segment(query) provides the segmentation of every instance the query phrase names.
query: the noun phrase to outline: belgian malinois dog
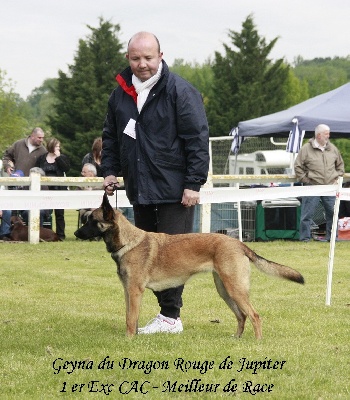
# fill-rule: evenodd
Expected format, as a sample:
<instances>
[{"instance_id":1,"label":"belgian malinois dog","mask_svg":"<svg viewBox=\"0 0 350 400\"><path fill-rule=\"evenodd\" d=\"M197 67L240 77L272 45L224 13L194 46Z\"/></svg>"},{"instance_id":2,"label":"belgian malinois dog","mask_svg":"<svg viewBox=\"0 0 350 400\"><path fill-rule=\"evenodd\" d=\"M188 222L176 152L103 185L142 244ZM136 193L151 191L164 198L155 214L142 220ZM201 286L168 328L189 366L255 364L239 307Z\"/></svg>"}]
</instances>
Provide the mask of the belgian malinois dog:
<instances>
[{"instance_id":1,"label":"belgian malinois dog","mask_svg":"<svg viewBox=\"0 0 350 400\"><path fill-rule=\"evenodd\" d=\"M170 235L162 233L145 232L131 224L119 211L112 208L105 192L101 207L94 210L88 219L87 223L74 233L77 238L85 240L100 236L104 239L108 251L117 265L117 272L124 288L126 307L126 332L129 337L137 333L138 318L143 293L146 287L154 291L159 291L184 284L192 275L202 272L212 271L217 291L235 315L238 322L236 337L242 336L247 315L253 326L256 339L262 339L262 330L260 318L249 301L250 271L249 260L260 270L267 274L304 284L304 278L300 273L289 267L262 258L240 241L219 233L199 233Z\"/></svg>"}]
</instances>

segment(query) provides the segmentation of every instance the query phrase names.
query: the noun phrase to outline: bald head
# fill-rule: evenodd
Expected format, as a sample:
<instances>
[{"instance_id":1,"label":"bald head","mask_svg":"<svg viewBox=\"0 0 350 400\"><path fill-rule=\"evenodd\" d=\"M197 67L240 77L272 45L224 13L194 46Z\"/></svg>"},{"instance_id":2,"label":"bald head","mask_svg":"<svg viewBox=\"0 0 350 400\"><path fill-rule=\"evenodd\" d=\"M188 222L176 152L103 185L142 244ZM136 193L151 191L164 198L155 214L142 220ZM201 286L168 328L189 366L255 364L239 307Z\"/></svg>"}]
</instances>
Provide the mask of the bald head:
<instances>
[{"instance_id":1,"label":"bald head","mask_svg":"<svg viewBox=\"0 0 350 400\"><path fill-rule=\"evenodd\" d=\"M157 38L154 34L147 32L139 32L130 38L128 45L128 51L126 55L133 74L143 82L149 79L157 73L159 65L161 62L163 54L160 50L159 42Z\"/></svg>"},{"instance_id":2,"label":"bald head","mask_svg":"<svg viewBox=\"0 0 350 400\"><path fill-rule=\"evenodd\" d=\"M44 136L45 134L41 127L37 127L33 129L29 138L30 143L34 146L39 146L43 143L44 139Z\"/></svg>"},{"instance_id":3,"label":"bald head","mask_svg":"<svg viewBox=\"0 0 350 400\"><path fill-rule=\"evenodd\" d=\"M150 42L154 41L157 46L157 52L160 53L160 44L158 39L154 34L149 32L142 31L133 35L130 39L128 43L128 54L129 52L129 48L132 43L134 40L139 41L146 41L150 43Z\"/></svg>"}]
</instances>

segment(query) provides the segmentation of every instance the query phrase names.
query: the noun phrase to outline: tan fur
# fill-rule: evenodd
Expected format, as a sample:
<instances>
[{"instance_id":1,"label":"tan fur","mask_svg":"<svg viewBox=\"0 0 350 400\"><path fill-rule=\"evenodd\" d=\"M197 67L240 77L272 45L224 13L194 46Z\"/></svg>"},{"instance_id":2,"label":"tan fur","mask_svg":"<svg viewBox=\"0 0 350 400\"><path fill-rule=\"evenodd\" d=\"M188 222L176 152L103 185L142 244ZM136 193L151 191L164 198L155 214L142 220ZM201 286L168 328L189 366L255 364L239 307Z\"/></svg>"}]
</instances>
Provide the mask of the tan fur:
<instances>
[{"instance_id":1,"label":"tan fur","mask_svg":"<svg viewBox=\"0 0 350 400\"><path fill-rule=\"evenodd\" d=\"M119 212L112 209L105 194L101 207L92 212L87 223L74 233L79 239L89 239L98 235L102 236L111 255L118 267L118 275L123 285L125 294L127 335L132 337L137 331L137 325L141 301L143 293L146 288L156 291L178 286L185 283L192 275L208 271L213 273L215 285L219 294L236 316L238 322L237 337L242 335L247 317L251 320L257 340L262 338L262 331L260 318L249 301L250 269L249 261L255 264L257 268L268 274L301 283L305 283L302 275L294 269L262 258L240 241L221 234L191 234L169 235L161 233L154 233L142 231L134 226Z\"/></svg>"}]
</instances>

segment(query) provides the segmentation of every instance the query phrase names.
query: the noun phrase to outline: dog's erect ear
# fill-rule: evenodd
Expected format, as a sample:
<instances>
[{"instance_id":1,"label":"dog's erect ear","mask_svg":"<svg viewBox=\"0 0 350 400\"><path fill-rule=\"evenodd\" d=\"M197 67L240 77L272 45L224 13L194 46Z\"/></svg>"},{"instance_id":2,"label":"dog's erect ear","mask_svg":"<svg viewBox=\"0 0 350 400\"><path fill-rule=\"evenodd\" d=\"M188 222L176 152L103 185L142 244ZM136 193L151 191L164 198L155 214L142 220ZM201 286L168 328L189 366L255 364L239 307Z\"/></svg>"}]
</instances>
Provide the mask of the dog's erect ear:
<instances>
[{"instance_id":1,"label":"dog's erect ear","mask_svg":"<svg viewBox=\"0 0 350 400\"><path fill-rule=\"evenodd\" d=\"M105 192L103 197L103 201L102 202L101 207L103 210L103 217L105 221L110 221L114 220L114 211L112 207L109 202L107 193Z\"/></svg>"}]
</instances>

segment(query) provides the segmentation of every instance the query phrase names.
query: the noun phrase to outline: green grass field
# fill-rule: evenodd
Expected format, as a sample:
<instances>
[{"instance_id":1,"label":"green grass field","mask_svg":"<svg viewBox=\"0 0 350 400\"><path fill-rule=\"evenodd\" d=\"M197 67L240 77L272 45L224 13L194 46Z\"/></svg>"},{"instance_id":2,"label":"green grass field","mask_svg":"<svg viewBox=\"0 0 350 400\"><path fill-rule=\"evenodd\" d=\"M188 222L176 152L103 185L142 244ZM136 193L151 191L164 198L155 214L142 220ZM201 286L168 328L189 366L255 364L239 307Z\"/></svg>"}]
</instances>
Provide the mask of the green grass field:
<instances>
[{"instance_id":1,"label":"green grass field","mask_svg":"<svg viewBox=\"0 0 350 400\"><path fill-rule=\"evenodd\" d=\"M247 321L245 334L239 340L232 337L236 329L236 320L227 307L217 294L210 274L197 275L185 286L182 316L185 331L179 335L164 335L138 336L131 340L125 337L125 311L123 290L116 274L116 267L102 242L84 242L75 240L73 233L77 223L77 211L66 211L67 241L60 243L42 243L35 245L24 243L0 243L0 399L53 399L70 397L80 399L124 398L129 399L160 399L225 398L248 399L257 393L257 398L276 399L350 399L350 359L349 355L350 311L350 242L340 242L336 244L331 306L325 306L325 300L329 244L317 242L304 243L288 242L249 243L261 256L295 267L305 276L305 286L268 277L259 272L252 266L251 300L263 321L263 341L256 341L251 324ZM158 313L158 306L151 292L147 291L144 296L140 318L141 326Z\"/></svg>"}]
</instances>

